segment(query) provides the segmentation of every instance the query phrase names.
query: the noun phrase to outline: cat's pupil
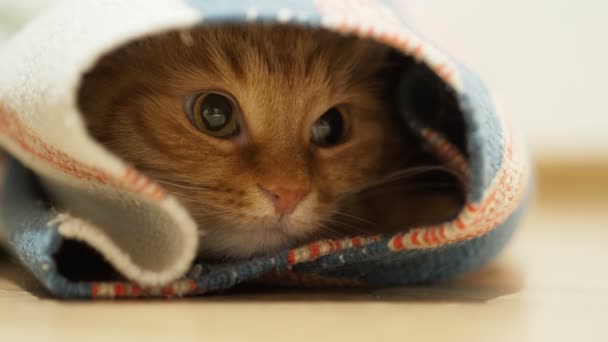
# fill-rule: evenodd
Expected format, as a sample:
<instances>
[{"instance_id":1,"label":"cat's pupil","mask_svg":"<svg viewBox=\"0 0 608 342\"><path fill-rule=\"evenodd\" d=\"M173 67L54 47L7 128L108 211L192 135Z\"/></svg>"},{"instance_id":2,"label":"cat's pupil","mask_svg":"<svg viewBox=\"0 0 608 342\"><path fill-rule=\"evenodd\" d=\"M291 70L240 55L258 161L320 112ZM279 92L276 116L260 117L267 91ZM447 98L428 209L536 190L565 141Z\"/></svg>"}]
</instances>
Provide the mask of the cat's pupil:
<instances>
[{"instance_id":1,"label":"cat's pupil","mask_svg":"<svg viewBox=\"0 0 608 342\"><path fill-rule=\"evenodd\" d=\"M344 118L341 112L337 108L333 107L320 117L313 125L311 129L311 141L315 144L322 147L330 147L339 144L342 140L345 130Z\"/></svg>"},{"instance_id":2,"label":"cat's pupil","mask_svg":"<svg viewBox=\"0 0 608 342\"><path fill-rule=\"evenodd\" d=\"M200 116L207 129L213 132L222 130L231 119L232 114L232 105L229 99L219 94L208 94L200 105Z\"/></svg>"}]
</instances>

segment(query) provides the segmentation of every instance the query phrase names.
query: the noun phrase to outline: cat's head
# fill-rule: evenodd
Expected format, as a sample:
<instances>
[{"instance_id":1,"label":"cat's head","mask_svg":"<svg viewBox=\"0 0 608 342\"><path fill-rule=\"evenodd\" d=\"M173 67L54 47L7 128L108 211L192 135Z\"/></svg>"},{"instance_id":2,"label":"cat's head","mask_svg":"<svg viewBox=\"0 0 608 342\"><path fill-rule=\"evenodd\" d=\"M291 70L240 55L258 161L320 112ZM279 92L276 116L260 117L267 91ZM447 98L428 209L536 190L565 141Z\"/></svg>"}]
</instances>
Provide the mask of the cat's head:
<instances>
[{"instance_id":1,"label":"cat's head","mask_svg":"<svg viewBox=\"0 0 608 342\"><path fill-rule=\"evenodd\" d=\"M80 94L80 106L88 121L92 135L125 160L163 185L185 205L203 230L209 231L202 240L203 251L213 255L243 257L276 250L320 235L329 226L344 197L377 179L394 166L398 143L392 104L385 98L393 92L379 74L385 74L387 49L374 43L327 32L285 27L250 26L246 27L227 26L219 28L204 28L186 32L174 32L133 43L106 57L85 77Z\"/></svg>"}]
</instances>

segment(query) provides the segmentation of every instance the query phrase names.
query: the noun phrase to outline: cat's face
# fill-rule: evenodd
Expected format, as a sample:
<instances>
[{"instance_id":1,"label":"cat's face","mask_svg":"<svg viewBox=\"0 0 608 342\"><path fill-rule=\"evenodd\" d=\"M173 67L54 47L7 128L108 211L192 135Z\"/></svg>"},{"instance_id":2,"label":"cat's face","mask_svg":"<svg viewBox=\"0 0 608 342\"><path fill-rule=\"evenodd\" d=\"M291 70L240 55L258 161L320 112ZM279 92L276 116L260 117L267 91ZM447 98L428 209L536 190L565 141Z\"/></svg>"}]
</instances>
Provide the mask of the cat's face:
<instances>
[{"instance_id":1,"label":"cat's face","mask_svg":"<svg viewBox=\"0 0 608 342\"><path fill-rule=\"evenodd\" d=\"M321 237L347 195L375 181L393 167L397 141L391 105L382 98L388 90L378 77L386 51L378 45L325 32L282 27L225 27L200 29L188 33L173 33L133 44L105 58L84 80L80 95L80 106L89 123L91 133L111 150L163 185L186 206L201 228L209 231L202 239L203 252L211 255L244 257L276 250L313 238Z\"/></svg>"}]
</instances>

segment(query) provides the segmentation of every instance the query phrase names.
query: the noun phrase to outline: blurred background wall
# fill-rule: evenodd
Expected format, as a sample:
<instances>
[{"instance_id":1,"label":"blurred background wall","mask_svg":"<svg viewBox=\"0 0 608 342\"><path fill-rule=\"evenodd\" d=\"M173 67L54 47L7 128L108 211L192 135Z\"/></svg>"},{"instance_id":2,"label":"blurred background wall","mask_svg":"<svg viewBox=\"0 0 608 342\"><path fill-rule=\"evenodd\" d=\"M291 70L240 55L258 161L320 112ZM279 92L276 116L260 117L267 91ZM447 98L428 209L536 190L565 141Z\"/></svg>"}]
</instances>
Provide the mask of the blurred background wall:
<instances>
[{"instance_id":1,"label":"blurred background wall","mask_svg":"<svg viewBox=\"0 0 608 342\"><path fill-rule=\"evenodd\" d=\"M13 31L17 30L30 18L57 0L0 0L0 42L8 37Z\"/></svg>"},{"instance_id":2,"label":"blurred background wall","mask_svg":"<svg viewBox=\"0 0 608 342\"><path fill-rule=\"evenodd\" d=\"M452 46L451 50L464 62L482 75L510 115L516 118L518 124L524 128L533 151L540 158L563 158L608 159L608 19L608 1L598 0L507 0L408 0L399 2L413 15L413 19L421 31L426 32L441 46Z\"/></svg>"},{"instance_id":3,"label":"blurred background wall","mask_svg":"<svg viewBox=\"0 0 608 342\"><path fill-rule=\"evenodd\" d=\"M538 159L608 159L608 36L608 1L598 0L505 0L394 0L402 9L409 12L418 29L482 75L497 96L497 100L524 130L533 152ZM0 40L6 37L27 19L56 0L0 0Z\"/></svg>"}]
</instances>

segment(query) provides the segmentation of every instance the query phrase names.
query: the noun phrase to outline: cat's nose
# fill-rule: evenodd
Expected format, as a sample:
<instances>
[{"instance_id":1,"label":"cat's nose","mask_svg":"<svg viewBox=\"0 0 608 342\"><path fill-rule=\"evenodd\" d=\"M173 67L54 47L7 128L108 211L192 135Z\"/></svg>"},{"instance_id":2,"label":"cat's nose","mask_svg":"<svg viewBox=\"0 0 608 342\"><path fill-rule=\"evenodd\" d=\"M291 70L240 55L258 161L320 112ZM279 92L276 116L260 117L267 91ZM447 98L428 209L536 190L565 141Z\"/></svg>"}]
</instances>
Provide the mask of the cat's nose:
<instances>
[{"instance_id":1,"label":"cat's nose","mask_svg":"<svg viewBox=\"0 0 608 342\"><path fill-rule=\"evenodd\" d=\"M276 185L264 186L258 184L258 186L263 193L273 202L275 211L279 215L284 215L291 214L296 208L301 201L308 193L310 191L308 187L300 186L295 186L287 187L283 185Z\"/></svg>"}]
</instances>

